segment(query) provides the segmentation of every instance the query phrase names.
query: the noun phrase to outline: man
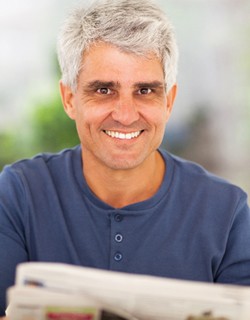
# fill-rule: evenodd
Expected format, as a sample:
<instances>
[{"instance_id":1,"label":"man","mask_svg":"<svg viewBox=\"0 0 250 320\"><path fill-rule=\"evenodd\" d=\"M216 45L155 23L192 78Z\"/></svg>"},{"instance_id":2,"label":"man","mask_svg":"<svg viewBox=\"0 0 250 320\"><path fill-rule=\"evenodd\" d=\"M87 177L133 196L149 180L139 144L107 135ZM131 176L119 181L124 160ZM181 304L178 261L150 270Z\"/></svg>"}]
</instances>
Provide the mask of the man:
<instances>
[{"instance_id":1,"label":"man","mask_svg":"<svg viewBox=\"0 0 250 320\"><path fill-rule=\"evenodd\" d=\"M209 173L199 166L179 158L159 149L176 95L177 49L172 27L163 13L152 3L147 0L103 0L95 3L87 9L76 9L65 22L60 35L58 45L58 55L62 73L60 88L64 108L69 117L75 121L80 140L80 146L65 150L58 154L41 154L31 159L20 161L3 169L0 179L0 295L1 316L5 315L5 290L13 284L16 264L26 261L51 261L126 272L192 280L250 285L250 216L245 193L240 189Z\"/></svg>"}]
</instances>

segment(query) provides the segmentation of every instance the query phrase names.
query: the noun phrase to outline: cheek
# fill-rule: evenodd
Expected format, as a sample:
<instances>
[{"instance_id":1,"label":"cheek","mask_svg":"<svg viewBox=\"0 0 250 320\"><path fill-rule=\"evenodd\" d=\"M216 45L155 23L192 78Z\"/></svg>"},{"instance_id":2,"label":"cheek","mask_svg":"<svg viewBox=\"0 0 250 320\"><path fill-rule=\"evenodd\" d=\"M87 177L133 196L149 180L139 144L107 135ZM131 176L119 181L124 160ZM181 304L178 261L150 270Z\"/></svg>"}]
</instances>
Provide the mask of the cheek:
<instances>
[{"instance_id":1,"label":"cheek","mask_svg":"<svg viewBox=\"0 0 250 320\"><path fill-rule=\"evenodd\" d=\"M91 133L91 130L93 134L97 129L101 127L104 121L109 117L110 113L111 112L108 112L106 108L102 108L101 106L95 106L85 105L80 108L78 108L76 118L76 123L77 129L79 133L87 135Z\"/></svg>"},{"instance_id":2,"label":"cheek","mask_svg":"<svg viewBox=\"0 0 250 320\"><path fill-rule=\"evenodd\" d=\"M79 113L85 118L87 119L91 119L95 120L96 119L100 119L107 116L110 112L111 113L113 107L112 103L108 103L104 101L102 102L98 101L98 102L93 99L82 99L80 104L78 104Z\"/></svg>"},{"instance_id":3,"label":"cheek","mask_svg":"<svg viewBox=\"0 0 250 320\"><path fill-rule=\"evenodd\" d=\"M77 104L75 108L75 119L76 126L79 136L83 136L84 131L85 132L87 126L88 121L88 117L86 113L86 111L82 105L78 104Z\"/></svg>"},{"instance_id":4,"label":"cheek","mask_svg":"<svg viewBox=\"0 0 250 320\"><path fill-rule=\"evenodd\" d=\"M168 117L167 109L162 106L152 106L151 108L149 107L144 109L142 113L144 117L147 121L153 125L161 127L166 125L166 124Z\"/></svg>"},{"instance_id":5,"label":"cheek","mask_svg":"<svg viewBox=\"0 0 250 320\"><path fill-rule=\"evenodd\" d=\"M155 132L156 136L160 139L162 139L164 135L167 121L167 112L162 110L158 112L155 112L154 118L153 118L152 122L155 128Z\"/></svg>"}]
</instances>

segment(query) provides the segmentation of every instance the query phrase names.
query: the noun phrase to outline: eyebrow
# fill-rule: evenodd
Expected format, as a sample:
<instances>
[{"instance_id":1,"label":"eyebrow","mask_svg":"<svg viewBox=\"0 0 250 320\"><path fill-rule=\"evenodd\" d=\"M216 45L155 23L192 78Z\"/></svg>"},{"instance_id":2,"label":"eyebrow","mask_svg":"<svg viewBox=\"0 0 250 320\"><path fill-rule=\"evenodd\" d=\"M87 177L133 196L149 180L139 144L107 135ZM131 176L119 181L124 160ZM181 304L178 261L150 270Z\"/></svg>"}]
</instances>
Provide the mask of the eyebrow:
<instances>
[{"instance_id":1,"label":"eyebrow","mask_svg":"<svg viewBox=\"0 0 250 320\"><path fill-rule=\"evenodd\" d=\"M116 87L116 88L120 86L119 83L112 81L107 81L95 80L90 82L85 85L84 84L84 89L89 90L95 90L99 88L112 88Z\"/></svg>"},{"instance_id":2,"label":"eyebrow","mask_svg":"<svg viewBox=\"0 0 250 320\"><path fill-rule=\"evenodd\" d=\"M95 90L99 88L120 88L121 86L119 82L110 81L94 80L84 85L84 89L89 90ZM164 88L165 86L165 84L163 82L159 81L151 81L147 82L137 82L133 84L133 88L154 88L152 89L160 88Z\"/></svg>"},{"instance_id":3,"label":"eyebrow","mask_svg":"<svg viewBox=\"0 0 250 320\"><path fill-rule=\"evenodd\" d=\"M134 84L133 87L140 88L151 88L155 89L157 88L161 88L165 87L165 84L163 82L159 81L153 81L151 82L139 82Z\"/></svg>"}]
</instances>

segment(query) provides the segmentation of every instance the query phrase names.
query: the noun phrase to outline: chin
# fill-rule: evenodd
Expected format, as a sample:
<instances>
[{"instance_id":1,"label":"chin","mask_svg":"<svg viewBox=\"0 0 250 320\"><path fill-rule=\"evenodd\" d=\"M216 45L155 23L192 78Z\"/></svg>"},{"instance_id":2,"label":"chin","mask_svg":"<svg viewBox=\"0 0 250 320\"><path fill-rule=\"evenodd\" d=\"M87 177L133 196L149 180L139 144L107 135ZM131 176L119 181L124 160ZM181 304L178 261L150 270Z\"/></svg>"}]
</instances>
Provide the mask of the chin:
<instances>
[{"instance_id":1,"label":"chin","mask_svg":"<svg viewBox=\"0 0 250 320\"><path fill-rule=\"evenodd\" d=\"M110 169L117 170L126 170L133 169L139 166L139 165L143 162L138 159L139 158L135 159L116 159L112 158L114 159L110 159L110 161L105 161L106 166L110 168Z\"/></svg>"}]
</instances>

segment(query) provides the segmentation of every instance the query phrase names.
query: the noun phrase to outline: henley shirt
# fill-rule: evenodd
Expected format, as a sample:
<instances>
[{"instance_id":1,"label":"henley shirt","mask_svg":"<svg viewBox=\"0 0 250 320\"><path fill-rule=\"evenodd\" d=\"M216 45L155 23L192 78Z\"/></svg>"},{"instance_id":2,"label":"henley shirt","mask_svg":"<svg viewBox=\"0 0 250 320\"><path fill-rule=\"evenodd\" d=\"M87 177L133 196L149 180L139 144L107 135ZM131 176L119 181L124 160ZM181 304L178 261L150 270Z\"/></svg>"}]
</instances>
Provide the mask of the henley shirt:
<instances>
[{"instance_id":1,"label":"henley shirt","mask_svg":"<svg viewBox=\"0 0 250 320\"><path fill-rule=\"evenodd\" d=\"M239 188L213 175L200 166L196 164L177 157L164 150L160 151L166 163L164 179L157 193L149 199L117 209L105 203L95 196L85 181L82 168L81 147L77 147L54 154L40 154L31 159L22 160L4 168L0 176L0 316L4 316L6 289L14 283L15 270L18 263L29 261L58 262L103 269L181 279L246 285L250 285L250 215L246 194Z\"/></svg>"}]
</instances>

